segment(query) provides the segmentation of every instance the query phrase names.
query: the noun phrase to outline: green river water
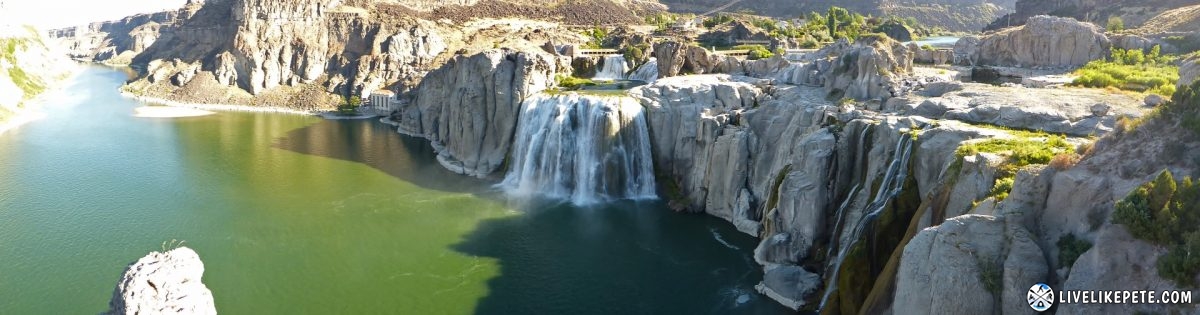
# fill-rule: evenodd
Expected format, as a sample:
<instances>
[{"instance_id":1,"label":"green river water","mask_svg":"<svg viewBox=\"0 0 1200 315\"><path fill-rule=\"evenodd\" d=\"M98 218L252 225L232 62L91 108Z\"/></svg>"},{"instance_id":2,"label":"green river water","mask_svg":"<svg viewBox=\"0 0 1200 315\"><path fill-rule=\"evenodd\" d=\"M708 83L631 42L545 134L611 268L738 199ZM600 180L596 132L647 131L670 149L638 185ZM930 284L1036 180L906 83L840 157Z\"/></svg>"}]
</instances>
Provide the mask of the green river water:
<instances>
[{"instance_id":1,"label":"green river water","mask_svg":"<svg viewBox=\"0 0 1200 315\"><path fill-rule=\"evenodd\" d=\"M90 66L72 81L64 94L48 98L41 107L48 117L0 135L0 314L95 314L105 310L122 268L143 255L180 242L198 251L206 266L204 281L213 292L219 313L227 314L775 314L785 310L753 291L762 274L750 256L756 241L714 217L671 213L661 202L623 202L587 208L552 203L520 204L507 200L487 182L453 174L437 165L426 141L401 136L377 120L333 121L298 115L223 112L211 116L171 119L135 118L131 112L143 104L118 96L117 89L127 76L119 70Z\"/></svg>"}]
</instances>

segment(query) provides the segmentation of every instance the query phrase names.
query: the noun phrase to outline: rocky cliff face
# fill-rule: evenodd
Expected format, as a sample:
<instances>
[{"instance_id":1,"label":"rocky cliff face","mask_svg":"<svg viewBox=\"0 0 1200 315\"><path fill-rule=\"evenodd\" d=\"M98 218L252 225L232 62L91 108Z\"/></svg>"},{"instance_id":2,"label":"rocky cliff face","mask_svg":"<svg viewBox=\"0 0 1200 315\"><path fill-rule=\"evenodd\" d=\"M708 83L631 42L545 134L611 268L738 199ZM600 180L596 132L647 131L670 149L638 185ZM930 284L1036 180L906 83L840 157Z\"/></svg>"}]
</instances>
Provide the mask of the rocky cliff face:
<instances>
[{"instance_id":1,"label":"rocky cliff face","mask_svg":"<svg viewBox=\"0 0 1200 315\"><path fill-rule=\"evenodd\" d=\"M25 111L25 104L50 88L70 73L73 65L57 51L46 45L47 39L31 27L23 27L0 24L0 123L12 115Z\"/></svg>"},{"instance_id":2,"label":"rocky cliff face","mask_svg":"<svg viewBox=\"0 0 1200 315\"><path fill-rule=\"evenodd\" d=\"M56 32L82 49L79 55L97 60L111 60L112 56L126 56L142 75L125 89L135 94L189 102L250 104L317 109L339 101L335 95L366 95L375 90L415 86L428 71L448 60L457 52L474 53L499 45L522 48L535 47L549 41L572 43L582 41L581 36L554 25L535 22L511 24L485 19L452 25L421 19L421 14L409 15L410 11L395 10L396 5L377 1L273 0L212 0L205 2L193 2L180 11L135 17L116 22L100 24L86 30L63 30Z\"/></svg>"},{"instance_id":3,"label":"rocky cliff face","mask_svg":"<svg viewBox=\"0 0 1200 315\"><path fill-rule=\"evenodd\" d=\"M964 55L975 65L1064 68L1081 66L1092 60L1103 58L1108 55L1111 43L1099 27L1089 23L1080 22L1074 19L1048 16L1034 16L1024 26L1002 30L994 33L986 34L979 38L968 38L955 47L955 52Z\"/></svg>"},{"instance_id":4,"label":"rocky cliff face","mask_svg":"<svg viewBox=\"0 0 1200 315\"><path fill-rule=\"evenodd\" d=\"M125 269L114 290L107 314L133 315L138 314L217 314L212 294L202 282L204 267L197 253L188 247L180 247L164 252L153 252L131 264Z\"/></svg>"},{"instance_id":5,"label":"rocky cliff face","mask_svg":"<svg viewBox=\"0 0 1200 315\"><path fill-rule=\"evenodd\" d=\"M200 8L199 4L191 3L186 7L178 10L135 15L117 21L98 22L76 27L48 31L50 37L60 42L71 58L120 65L129 64L133 58L152 45L159 37L172 35L177 24L187 19Z\"/></svg>"},{"instance_id":6,"label":"rocky cliff face","mask_svg":"<svg viewBox=\"0 0 1200 315\"><path fill-rule=\"evenodd\" d=\"M1115 16L1122 18L1127 28L1134 28L1140 26L1149 19L1165 11L1195 4L1192 0L1119 0L1111 1L1089 0L1017 0L1015 4L1015 12L1000 17L987 26L985 30L996 30L1025 24L1029 18L1040 15L1047 15L1073 18L1102 25L1106 23L1109 17Z\"/></svg>"},{"instance_id":7,"label":"rocky cliff face","mask_svg":"<svg viewBox=\"0 0 1200 315\"><path fill-rule=\"evenodd\" d=\"M438 161L450 170L471 176L484 177L490 175L503 165L511 147L522 101L529 96L553 86L555 72L568 72L567 67L560 67L560 60L541 53L528 53L505 50L494 50L471 56L457 56L437 70L430 72L417 88L415 100L403 107L392 118L399 126L399 132L429 139L438 153ZM561 60L564 65L569 64L567 60Z\"/></svg>"}]
</instances>

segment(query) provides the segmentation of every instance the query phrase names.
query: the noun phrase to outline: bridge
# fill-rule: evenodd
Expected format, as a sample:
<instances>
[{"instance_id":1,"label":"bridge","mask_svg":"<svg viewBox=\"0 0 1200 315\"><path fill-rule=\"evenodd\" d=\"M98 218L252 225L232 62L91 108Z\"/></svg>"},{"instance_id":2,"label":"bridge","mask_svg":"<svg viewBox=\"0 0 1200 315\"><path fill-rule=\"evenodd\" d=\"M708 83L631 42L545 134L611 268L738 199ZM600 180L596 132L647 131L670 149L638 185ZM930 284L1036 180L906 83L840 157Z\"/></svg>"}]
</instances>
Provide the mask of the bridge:
<instances>
[{"instance_id":1,"label":"bridge","mask_svg":"<svg viewBox=\"0 0 1200 315\"><path fill-rule=\"evenodd\" d=\"M725 56L744 57L749 55L750 50L718 50L712 52L717 55Z\"/></svg>"},{"instance_id":2,"label":"bridge","mask_svg":"<svg viewBox=\"0 0 1200 315\"><path fill-rule=\"evenodd\" d=\"M737 39L739 40L735 40L735 44L738 45L769 45L773 42L770 40L751 40Z\"/></svg>"}]
</instances>

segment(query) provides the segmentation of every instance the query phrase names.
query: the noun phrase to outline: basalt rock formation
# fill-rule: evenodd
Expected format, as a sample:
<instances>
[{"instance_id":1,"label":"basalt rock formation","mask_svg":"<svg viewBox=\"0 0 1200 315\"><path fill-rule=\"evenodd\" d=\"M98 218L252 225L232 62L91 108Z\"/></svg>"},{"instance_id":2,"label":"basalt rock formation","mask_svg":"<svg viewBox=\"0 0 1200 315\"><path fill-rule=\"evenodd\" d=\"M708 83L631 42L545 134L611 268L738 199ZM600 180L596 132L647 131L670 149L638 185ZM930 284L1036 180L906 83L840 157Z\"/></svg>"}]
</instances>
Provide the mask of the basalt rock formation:
<instances>
[{"instance_id":1,"label":"basalt rock formation","mask_svg":"<svg viewBox=\"0 0 1200 315\"><path fill-rule=\"evenodd\" d=\"M212 293L202 282L204 267L197 253L188 247L180 247L164 252L153 252L131 264L127 267L118 282L109 305L110 309L105 313L114 315L157 314L217 314Z\"/></svg>"},{"instance_id":2,"label":"basalt rock formation","mask_svg":"<svg viewBox=\"0 0 1200 315\"><path fill-rule=\"evenodd\" d=\"M1098 26L1068 18L1045 16L1030 17L1027 24L1019 27L1010 28L987 34L977 39L967 39L965 43L976 43L975 45L965 44L962 40L955 48L956 53L963 55L974 65L1009 66L1014 67L1032 67L1067 68L1081 66L1092 60L1100 59L1108 55L1111 43Z\"/></svg>"},{"instance_id":3,"label":"basalt rock formation","mask_svg":"<svg viewBox=\"0 0 1200 315\"><path fill-rule=\"evenodd\" d=\"M504 163L512 145L522 102L528 97L553 86L554 74L567 71L566 62L539 52L520 52L505 50L493 50L471 56L457 56L438 69L429 73L417 88L415 99L400 109L391 119L398 124L400 133L423 137L430 140L442 165L455 172L472 176L484 177L493 173Z\"/></svg>"}]
</instances>

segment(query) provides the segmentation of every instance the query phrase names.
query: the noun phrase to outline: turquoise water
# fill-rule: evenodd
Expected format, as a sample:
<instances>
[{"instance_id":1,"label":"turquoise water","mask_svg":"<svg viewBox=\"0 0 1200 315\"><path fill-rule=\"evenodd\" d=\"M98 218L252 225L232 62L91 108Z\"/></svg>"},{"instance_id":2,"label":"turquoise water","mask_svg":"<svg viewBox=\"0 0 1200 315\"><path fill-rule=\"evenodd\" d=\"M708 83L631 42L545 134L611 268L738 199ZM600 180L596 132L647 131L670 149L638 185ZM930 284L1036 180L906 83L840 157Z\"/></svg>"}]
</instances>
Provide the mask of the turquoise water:
<instances>
[{"instance_id":1,"label":"turquoise water","mask_svg":"<svg viewBox=\"0 0 1200 315\"><path fill-rule=\"evenodd\" d=\"M909 42L905 42L904 44L915 43L919 46L929 45L935 48L953 48L955 44L960 38L955 36L932 36L918 39L914 41Z\"/></svg>"},{"instance_id":2,"label":"turquoise water","mask_svg":"<svg viewBox=\"0 0 1200 315\"><path fill-rule=\"evenodd\" d=\"M144 105L118 96L116 89L126 78L121 71L93 66L82 73L62 95L45 101L47 117L0 136L0 314L94 314L104 310L124 266L146 254L180 242L198 251L206 265L204 281L213 292L219 312L226 314L665 314L783 314L784 308L752 292L761 276L750 255L756 241L713 217L672 213L660 202L626 202L585 209L559 203L516 204L502 198L490 183L452 174L436 164L426 142L396 134L392 128L374 121L329 121L297 115L230 113L179 119L132 118L133 108Z\"/></svg>"}]
</instances>

